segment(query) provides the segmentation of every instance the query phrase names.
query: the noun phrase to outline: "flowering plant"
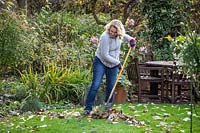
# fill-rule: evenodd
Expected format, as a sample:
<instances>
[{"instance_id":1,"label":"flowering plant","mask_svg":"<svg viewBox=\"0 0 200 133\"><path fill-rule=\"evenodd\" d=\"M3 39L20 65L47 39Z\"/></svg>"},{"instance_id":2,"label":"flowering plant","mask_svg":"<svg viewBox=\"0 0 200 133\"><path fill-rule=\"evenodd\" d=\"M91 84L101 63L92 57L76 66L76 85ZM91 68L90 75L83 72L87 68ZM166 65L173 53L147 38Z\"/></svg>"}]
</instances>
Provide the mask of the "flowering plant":
<instances>
[{"instance_id":1,"label":"flowering plant","mask_svg":"<svg viewBox=\"0 0 200 133\"><path fill-rule=\"evenodd\" d=\"M127 25L132 26L134 26L135 22L133 19L128 19L127 21Z\"/></svg>"},{"instance_id":2,"label":"flowering plant","mask_svg":"<svg viewBox=\"0 0 200 133\"><path fill-rule=\"evenodd\" d=\"M91 37L90 40L90 42L94 44L98 44L98 38L96 37Z\"/></svg>"}]
</instances>

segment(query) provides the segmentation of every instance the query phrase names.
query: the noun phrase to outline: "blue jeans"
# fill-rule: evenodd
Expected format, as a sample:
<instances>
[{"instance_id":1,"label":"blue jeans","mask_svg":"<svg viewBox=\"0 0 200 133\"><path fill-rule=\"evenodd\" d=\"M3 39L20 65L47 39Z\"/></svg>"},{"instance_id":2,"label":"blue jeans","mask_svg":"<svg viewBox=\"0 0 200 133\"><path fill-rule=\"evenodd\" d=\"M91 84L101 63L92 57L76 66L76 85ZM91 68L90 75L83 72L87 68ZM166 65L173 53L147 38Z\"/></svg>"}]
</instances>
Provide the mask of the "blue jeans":
<instances>
[{"instance_id":1,"label":"blue jeans","mask_svg":"<svg viewBox=\"0 0 200 133\"><path fill-rule=\"evenodd\" d=\"M93 78L92 83L87 96L86 101L85 110L87 110L91 111L92 109L92 105L94 104L95 98L102 81L104 74L106 75L106 94L105 101L106 103L108 99L116 81L116 79L118 72L118 66L112 68L106 67L102 62L96 56L93 62ZM113 94L109 102L110 104L111 102L112 104L114 95Z\"/></svg>"}]
</instances>

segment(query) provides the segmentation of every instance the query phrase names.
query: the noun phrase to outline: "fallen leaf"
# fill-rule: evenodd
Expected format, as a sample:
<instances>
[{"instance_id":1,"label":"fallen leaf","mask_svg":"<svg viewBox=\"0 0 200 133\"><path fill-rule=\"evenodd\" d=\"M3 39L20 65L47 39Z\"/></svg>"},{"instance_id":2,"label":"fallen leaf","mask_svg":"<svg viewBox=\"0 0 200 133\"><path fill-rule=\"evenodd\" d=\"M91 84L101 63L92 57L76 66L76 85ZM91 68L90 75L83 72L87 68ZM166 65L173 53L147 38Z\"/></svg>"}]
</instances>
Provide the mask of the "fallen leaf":
<instances>
[{"instance_id":1,"label":"fallen leaf","mask_svg":"<svg viewBox=\"0 0 200 133\"><path fill-rule=\"evenodd\" d=\"M161 111L166 112L166 110L165 109L161 109Z\"/></svg>"},{"instance_id":2,"label":"fallen leaf","mask_svg":"<svg viewBox=\"0 0 200 133\"><path fill-rule=\"evenodd\" d=\"M190 119L190 118L187 117L182 120L186 122L191 120Z\"/></svg>"},{"instance_id":3,"label":"fallen leaf","mask_svg":"<svg viewBox=\"0 0 200 133\"><path fill-rule=\"evenodd\" d=\"M35 115L30 115L27 120L28 120L32 119Z\"/></svg>"},{"instance_id":4,"label":"fallen leaf","mask_svg":"<svg viewBox=\"0 0 200 133\"><path fill-rule=\"evenodd\" d=\"M140 111L135 110L137 111L134 111L134 113L138 113Z\"/></svg>"},{"instance_id":5,"label":"fallen leaf","mask_svg":"<svg viewBox=\"0 0 200 133\"><path fill-rule=\"evenodd\" d=\"M135 106L129 106L129 108L133 111L135 111Z\"/></svg>"},{"instance_id":6,"label":"fallen leaf","mask_svg":"<svg viewBox=\"0 0 200 133\"><path fill-rule=\"evenodd\" d=\"M14 123L10 123L10 126L13 127L14 125Z\"/></svg>"},{"instance_id":7,"label":"fallen leaf","mask_svg":"<svg viewBox=\"0 0 200 133\"><path fill-rule=\"evenodd\" d=\"M39 127L43 128L46 128L48 126L46 125L43 125Z\"/></svg>"},{"instance_id":8,"label":"fallen leaf","mask_svg":"<svg viewBox=\"0 0 200 133\"><path fill-rule=\"evenodd\" d=\"M136 117L140 116L142 115L137 114L133 115Z\"/></svg>"},{"instance_id":9,"label":"fallen leaf","mask_svg":"<svg viewBox=\"0 0 200 133\"><path fill-rule=\"evenodd\" d=\"M73 116L77 117L82 115L79 113L81 112L73 112L72 115Z\"/></svg>"},{"instance_id":10,"label":"fallen leaf","mask_svg":"<svg viewBox=\"0 0 200 133\"><path fill-rule=\"evenodd\" d=\"M24 121L26 121L24 117L19 118Z\"/></svg>"},{"instance_id":11,"label":"fallen leaf","mask_svg":"<svg viewBox=\"0 0 200 133\"><path fill-rule=\"evenodd\" d=\"M91 122L92 118L88 117L87 116L87 121L90 122Z\"/></svg>"},{"instance_id":12,"label":"fallen leaf","mask_svg":"<svg viewBox=\"0 0 200 133\"><path fill-rule=\"evenodd\" d=\"M171 115L167 113L165 113L164 112L163 117L169 117Z\"/></svg>"},{"instance_id":13,"label":"fallen leaf","mask_svg":"<svg viewBox=\"0 0 200 133\"><path fill-rule=\"evenodd\" d=\"M159 116L153 116L154 121L155 120L158 120L163 119Z\"/></svg>"},{"instance_id":14,"label":"fallen leaf","mask_svg":"<svg viewBox=\"0 0 200 133\"><path fill-rule=\"evenodd\" d=\"M145 128L146 131L152 131L152 128Z\"/></svg>"},{"instance_id":15,"label":"fallen leaf","mask_svg":"<svg viewBox=\"0 0 200 133\"><path fill-rule=\"evenodd\" d=\"M187 112L187 116L188 114L190 117L191 113L192 112Z\"/></svg>"},{"instance_id":16,"label":"fallen leaf","mask_svg":"<svg viewBox=\"0 0 200 133\"><path fill-rule=\"evenodd\" d=\"M162 126L166 126L168 124L165 122L160 122L160 124L158 125Z\"/></svg>"},{"instance_id":17,"label":"fallen leaf","mask_svg":"<svg viewBox=\"0 0 200 133\"><path fill-rule=\"evenodd\" d=\"M65 114L60 113L59 115L58 113L58 118L64 119L65 118Z\"/></svg>"},{"instance_id":18,"label":"fallen leaf","mask_svg":"<svg viewBox=\"0 0 200 133\"><path fill-rule=\"evenodd\" d=\"M47 116L43 115L42 115L40 121L44 121L44 118Z\"/></svg>"},{"instance_id":19,"label":"fallen leaf","mask_svg":"<svg viewBox=\"0 0 200 133\"><path fill-rule=\"evenodd\" d=\"M143 112L143 113L147 113L148 111L148 109L144 109Z\"/></svg>"},{"instance_id":20,"label":"fallen leaf","mask_svg":"<svg viewBox=\"0 0 200 133\"><path fill-rule=\"evenodd\" d=\"M180 130L181 133L184 133L186 131L184 130Z\"/></svg>"},{"instance_id":21,"label":"fallen leaf","mask_svg":"<svg viewBox=\"0 0 200 133\"><path fill-rule=\"evenodd\" d=\"M112 124L116 124L120 122L115 121L113 122L112 123Z\"/></svg>"}]
</instances>

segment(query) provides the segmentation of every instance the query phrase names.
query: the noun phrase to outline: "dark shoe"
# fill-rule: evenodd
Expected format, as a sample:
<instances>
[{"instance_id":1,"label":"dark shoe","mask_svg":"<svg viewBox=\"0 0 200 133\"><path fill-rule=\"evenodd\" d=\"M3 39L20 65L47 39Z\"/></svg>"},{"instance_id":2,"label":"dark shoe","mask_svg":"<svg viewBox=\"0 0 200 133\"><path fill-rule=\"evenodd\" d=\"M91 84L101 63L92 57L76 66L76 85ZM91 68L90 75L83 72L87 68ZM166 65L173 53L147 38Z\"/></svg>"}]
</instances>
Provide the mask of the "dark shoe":
<instances>
[{"instance_id":1,"label":"dark shoe","mask_svg":"<svg viewBox=\"0 0 200 133\"><path fill-rule=\"evenodd\" d=\"M88 110L84 110L82 114L83 116L87 116L91 114L89 113L92 112Z\"/></svg>"}]
</instances>

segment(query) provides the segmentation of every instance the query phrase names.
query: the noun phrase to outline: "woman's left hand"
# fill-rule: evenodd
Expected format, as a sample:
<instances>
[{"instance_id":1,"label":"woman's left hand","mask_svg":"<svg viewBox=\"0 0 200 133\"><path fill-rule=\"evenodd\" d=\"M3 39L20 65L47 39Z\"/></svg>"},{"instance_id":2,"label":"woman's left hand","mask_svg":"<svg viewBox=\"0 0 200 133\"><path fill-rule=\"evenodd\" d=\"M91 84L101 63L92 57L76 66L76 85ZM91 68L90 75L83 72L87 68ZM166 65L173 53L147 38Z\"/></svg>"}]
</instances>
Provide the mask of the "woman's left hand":
<instances>
[{"instance_id":1,"label":"woman's left hand","mask_svg":"<svg viewBox=\"0 0 200 133\"><path fill-rule=\"evenodd\" d=\"M130 42L130 47L133 49L135 49L136 45L136 43L135 39L131 39Z\"/></svg>"}]
</instances>

